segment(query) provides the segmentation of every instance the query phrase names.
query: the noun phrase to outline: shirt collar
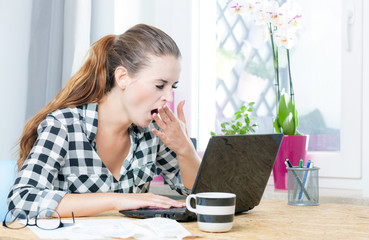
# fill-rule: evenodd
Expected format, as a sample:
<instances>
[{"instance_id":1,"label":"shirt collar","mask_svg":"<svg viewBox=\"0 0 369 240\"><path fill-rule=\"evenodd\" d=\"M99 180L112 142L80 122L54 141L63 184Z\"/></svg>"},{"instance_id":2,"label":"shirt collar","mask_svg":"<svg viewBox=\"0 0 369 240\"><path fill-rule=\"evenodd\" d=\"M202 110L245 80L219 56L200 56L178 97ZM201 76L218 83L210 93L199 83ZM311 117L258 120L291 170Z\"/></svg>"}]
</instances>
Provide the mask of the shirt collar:
<instances>
[{"instance_id":1,"label":"shirt collar","mask_svg":"<svg viewBox=\"0 0 369 240\"><path fill-rule=\"evenodd\" d=\"M91 104L86 104L83 109L82 115L86 133L87 138L91 141L93 141L96 135L98 123L98 104L96 103L89 103Z\"/></svg>"}]
</instances>

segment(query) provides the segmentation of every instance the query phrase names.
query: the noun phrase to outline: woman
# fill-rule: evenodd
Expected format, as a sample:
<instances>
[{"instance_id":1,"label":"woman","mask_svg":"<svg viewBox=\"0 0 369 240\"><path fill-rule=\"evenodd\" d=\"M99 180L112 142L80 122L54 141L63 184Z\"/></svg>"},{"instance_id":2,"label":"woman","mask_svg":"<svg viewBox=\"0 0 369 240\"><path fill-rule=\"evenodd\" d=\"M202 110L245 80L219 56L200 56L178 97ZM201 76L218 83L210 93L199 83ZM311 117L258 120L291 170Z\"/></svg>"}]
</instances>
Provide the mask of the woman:
<instances>
[{"instance_id":1,"label":"woman","mask_svg":"<svg viewBox=\"0 0 369 240\"><path fill-rule=\"evenodd\" d=\"M108 35L97 41L91 46L87 60L56 97L34 117L27 122L20 140L20 157L18 161L19 174L8 196L8 209L21 208L34 217L41 209L48 208L54 209L62 216L69 217L73 211L75 216L87 216L110 210L122 210L146 207L182 207L183 204L165 197L147 193L150 181L160 173L173 189L182 194L188 194L193 185L199 166L200 160L186 131L183 109L184 101L180 102L177 108L178 119L165 104L172 101L172 90L177 87L180 71L180 52L175 42L167 34L156 28L141 24L133 27L120 36Z\"/></svg>"}]
</instances>

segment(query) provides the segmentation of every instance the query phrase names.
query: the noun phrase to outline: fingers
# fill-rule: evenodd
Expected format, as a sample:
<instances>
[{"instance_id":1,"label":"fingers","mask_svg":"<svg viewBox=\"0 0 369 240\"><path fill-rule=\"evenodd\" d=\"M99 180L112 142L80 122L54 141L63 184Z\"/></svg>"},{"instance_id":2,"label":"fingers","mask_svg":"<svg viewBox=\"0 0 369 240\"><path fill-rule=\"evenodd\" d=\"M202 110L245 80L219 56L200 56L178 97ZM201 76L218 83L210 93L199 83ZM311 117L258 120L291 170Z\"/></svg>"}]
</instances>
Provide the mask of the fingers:
<instances>
[{"instance_id":1,"label":"fingers","mask_svg":"<svg viewBox=\"0 0 369 240\"><path fill-rule=\"evenodd\" d=\"M173 113L166 104L162 107L158 109L160 116L165 123L169 123L167 122L171 121L175 120L175 117Z\"/></svg>"},{"instance_id":2,"label":"fingers","mask_svg":"<svg viewBox=\"0 0 369 240\"><path fill-rule=\"evenodd\" d=\"M180 120L186 124L186 120L183 108L185 103L185 101L183 100L178 104L177 109L177 115Z\"/></svg>"},{"instance_id":3,"label":"fingers","mask_svg":"<svg viewBox=\"0 0 369 240\"><path fill-rule=\"evenodd\" d=\"M185 129L186 135L189 136L186 126L186 120L183 108L185 103L185 101L183 100L178 104L177 109L177 115L179 120L183 122Z\"/></svg>"},{"instance_id":4,"label":"fingers","mask_svg":"<svg viewBox=\"0 0 369 240\"><path fill-rule=\"evenodd\" d=\"M162 196L158 195L154 195L157 199L159 204L163 204L164 206L173 207L181 207L185 206L185 203L184 202L180 202L167 197Z\"/></svg>"},{"instance_id":5,"label":"fingers","mask_svg":"<svg viewBox=\"0 0 369 240\"><path fill-rule=\"evenodd\" d=\"M160 128L163 129L162 127L165 125L164 123L157 113L154 113L153 116L153 118Z\"/></svg>"},{"instance_id":6,"label":"fingers","mask_svg":"<svg viewBox=\"0 0 369 240\"><path fill-rule=\"evenodd\" d=\"M186 126L186 121L184 113L183 108L185 102L181 101L178 105L177 110L178 117L175 116L168 106L164 105L164 106L158 109L158 114L153 114L153 118L161 130L161 131L156 130L152 128L152 132L157 136L170 148L174 151L179 144L176 143L178 139L184 139L177 136L182 136L188 137L189 135Z\"/></svg>"},{"instance_id":7,"label":"fingers","mask_svg":"<svg viewBox=\"0 0 369 240\"><path fill-rule=\"evenodd\" d=\"M174 200L167 197L162 196L153 194L151 193L146 193L144 197L147 202L147 206L144 207L157 207L161 208L180 207L184 207L185 205L185 203L177 201Z\"/></svg>"},{"instance_id":8,"label":"fingers","mask_svg":"<svg viewBox=\"0 0 369 240\"><path fill-rule=\"evenodd\" d=\"M165 141L165 134L164 133L157 130L158 129L153 128L152 131L155 135L159 137L162 141Z\"/></svg>"},{"instance_id":9,"label":"fingers","mask_svg":"<svg viewBox=\"0 0 369 240\"><path fill-rule=\"evenodd\" d=\"M185 207L185 203L177 201L174 200L167 197L162 196L153 194L154 193L124 193L116 195L120 201L116 201L117 206L116 204L115 208L121 210L125 210L143 208L149 207L160 208L181 207Z\"/></svg>"}]
</instances>

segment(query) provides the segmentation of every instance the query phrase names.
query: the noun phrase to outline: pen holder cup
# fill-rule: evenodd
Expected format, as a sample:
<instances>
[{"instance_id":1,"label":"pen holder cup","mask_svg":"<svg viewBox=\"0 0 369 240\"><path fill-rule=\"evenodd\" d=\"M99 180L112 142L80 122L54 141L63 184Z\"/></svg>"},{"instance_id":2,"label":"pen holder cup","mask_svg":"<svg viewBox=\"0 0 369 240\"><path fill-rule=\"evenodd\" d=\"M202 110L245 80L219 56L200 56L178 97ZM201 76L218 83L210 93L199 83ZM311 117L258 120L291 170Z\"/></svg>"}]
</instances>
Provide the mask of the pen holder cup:
<instances>
[{"instance_id":1,"label":"pen holder cup","mask_svg":"<svg viewBox=\"0 0 369 240\"><path fill-rule=\"evenodd\" d=\"M305 206L314 206L319 205L319 167L303 168L294 167L292 168L287 168L288 172L288 205Z\"/></svg>"}]
</instances>

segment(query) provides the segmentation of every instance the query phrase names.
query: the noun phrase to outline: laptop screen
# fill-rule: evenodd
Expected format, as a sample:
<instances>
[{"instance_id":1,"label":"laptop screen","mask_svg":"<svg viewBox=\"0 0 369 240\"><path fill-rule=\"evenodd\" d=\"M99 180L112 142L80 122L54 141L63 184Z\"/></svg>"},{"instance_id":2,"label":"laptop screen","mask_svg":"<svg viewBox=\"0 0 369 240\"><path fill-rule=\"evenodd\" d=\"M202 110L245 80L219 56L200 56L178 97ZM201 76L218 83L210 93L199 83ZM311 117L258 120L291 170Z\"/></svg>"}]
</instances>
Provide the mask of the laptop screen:
<instances>
[{"instance_id":1,"label":"laptop screen","mask_svg":"<svg viewBox=\"0 0 369 240\"><path fill-rule=\"evenodd\" d=\"M237 213L249 210L258 205L261 199L272 170L283 136L283 134L254 134L252 135L236 135L214 136L210 139L202 161L198 175L194 186L193 193L206 192L228 192L235 193L237 197L236 204L236 211Z\"/></svg>"}]
</instances>

